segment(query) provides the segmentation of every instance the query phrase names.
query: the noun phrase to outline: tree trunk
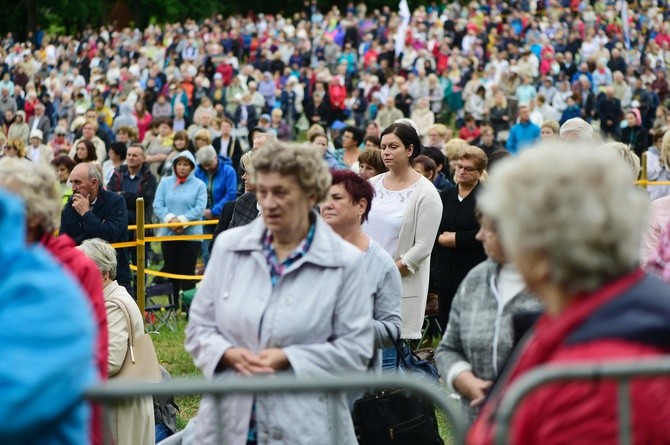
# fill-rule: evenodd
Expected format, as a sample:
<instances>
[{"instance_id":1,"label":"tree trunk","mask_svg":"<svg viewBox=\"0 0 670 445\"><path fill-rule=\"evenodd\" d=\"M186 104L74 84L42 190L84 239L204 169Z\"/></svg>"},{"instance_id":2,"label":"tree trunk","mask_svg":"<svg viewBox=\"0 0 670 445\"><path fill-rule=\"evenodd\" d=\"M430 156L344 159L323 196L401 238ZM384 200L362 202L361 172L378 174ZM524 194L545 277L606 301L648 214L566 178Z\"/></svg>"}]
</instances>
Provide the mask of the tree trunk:
<instances>
[{"instance_id":1,"label":"tree trunk","mask_svg":"<svg viewBox=\"0 0 670 445\"><path fill-rule=\"evenodd\" d=\"M37 20L37 0L25 0L26 9L27 25L27 32L31 32L34 36L36 30Z\"/></svg>"}]
</instances>

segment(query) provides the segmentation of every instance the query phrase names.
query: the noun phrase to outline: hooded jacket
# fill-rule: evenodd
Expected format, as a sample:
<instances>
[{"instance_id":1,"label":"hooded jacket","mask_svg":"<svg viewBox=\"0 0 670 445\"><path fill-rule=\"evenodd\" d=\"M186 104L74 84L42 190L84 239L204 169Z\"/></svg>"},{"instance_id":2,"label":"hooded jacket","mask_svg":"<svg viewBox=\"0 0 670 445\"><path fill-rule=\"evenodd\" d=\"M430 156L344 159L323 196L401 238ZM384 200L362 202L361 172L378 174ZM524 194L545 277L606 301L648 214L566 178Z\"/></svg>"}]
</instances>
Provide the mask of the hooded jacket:
<instances>
[{"instance_id":1,"label":"hooded jacket","mask_svg":"<svg viewBox=\"0 0 670 445\"><path fill-rule=\"evenodd\" d=\"M88 407L83 397L85 391L96 379L94 355L94 329L90 307L79 287L70 276L61 270L41 247L25 247L24 203L0 191L0 229L5 237L0 246L0 266L3 272L0 277L0 345L3 354L0 363L0 385L2 389L2 402L0 406L0 443L30 445L87 444Z\"/></svg>"},{"instance_id":2,"label":"hooded jacket","mask_svg":"<svg viewBox=\"0 0 670 445\"><path fill-rule=\"evenodd\" d=\"M189 151L185 150L177 154L172 162L173 174L162 179L157 188L153 206L155 214L160 222L166 223L175 217L183 222L196 221L201 219L206 208L207 200L207 192L205 183L195 176L195 159ZM186 159L192 164L193 168L186 180L180 184L177 179L176 172L176 163L181 159ZM203 234L202 226L189 226L180 234L187 235ZM178 235L172 228L159 228L157 236L172 236Z\"/></svg>"},{"instance_id":3,"label":"hooded jacket","mask_svg":"<svg viewBox=\"0 0 670 445\"><path fill-rule=\"evenodd\" d=\"M218 218L225 204L236 199L237 183L237 176L229 158L222 156L217 156L218 163L216 172L211 175L200 166L197 167L194 175L206 184L208 195L208 201L212 200L207 204L211 211L213 216Z\"/></svg>"},{"instance_id":4,"label":"hooded jacket","mask_svg":"<svg viewBox=\"0 0 670 445\"><path fill-rule=\"evenodd\" d=\"M137 127L138 121L136 117L132 113L132 106L127 102L123 102L119 108L119 115L114 119L112 127L112 131L116 134L117 130L122 126Z\"/></svg>"}]
</instances>

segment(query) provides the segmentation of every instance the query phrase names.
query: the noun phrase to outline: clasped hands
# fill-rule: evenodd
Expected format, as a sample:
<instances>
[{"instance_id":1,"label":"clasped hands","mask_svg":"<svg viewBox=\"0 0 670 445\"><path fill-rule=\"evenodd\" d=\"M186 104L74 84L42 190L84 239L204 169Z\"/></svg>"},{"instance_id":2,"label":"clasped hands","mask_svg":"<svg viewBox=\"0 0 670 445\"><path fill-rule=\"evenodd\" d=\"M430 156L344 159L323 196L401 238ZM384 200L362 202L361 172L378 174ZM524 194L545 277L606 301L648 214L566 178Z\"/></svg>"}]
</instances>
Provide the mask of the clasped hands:
<instances>
[{"instance_id":1,"label":"clasped hands","mask_svg":"<svg viewBox=\"0 0 670 445\"><path fill-rule=\"evenodd\" d=\"M221 362L225 367L235 369L238 374L248 376L258 374L272 374L279 370L285 369L289 367L289 362L283 350L279 348L269 348L261 351L258 355L245 348L239 348L235 347L227 350L222 357Z\"/></svg>"},{"instance_id":2,"label":"clasped hands","mask_svg":"<svg viewBox=\"0 0 670 445\"><path fill-rule=\"evenodd\" d=\"M186 227L182 226L180 227L172 227L172 229L175 233L179 233L179 234L184 232L185 228ZM183 221L180 221L177 217L173 217L173 218L169 220L169 223L180 223Z\"/></svg>"}]
</instances>

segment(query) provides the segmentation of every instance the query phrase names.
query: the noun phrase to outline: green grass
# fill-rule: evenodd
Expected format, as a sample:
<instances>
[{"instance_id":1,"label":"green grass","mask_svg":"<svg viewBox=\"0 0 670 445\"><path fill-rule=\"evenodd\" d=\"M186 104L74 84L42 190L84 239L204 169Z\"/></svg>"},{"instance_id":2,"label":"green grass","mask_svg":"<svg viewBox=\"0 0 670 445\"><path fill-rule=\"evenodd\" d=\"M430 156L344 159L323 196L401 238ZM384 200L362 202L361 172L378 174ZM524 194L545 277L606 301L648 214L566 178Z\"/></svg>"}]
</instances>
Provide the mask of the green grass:
<instances>
[{"instance_id":1,"label":"green grass","mask_svg":"<svg viewBox=\"0 0 670 445\"><path fill-rule=\"evenodd\" d=\"M177 315L177 328L174 333L165 327L161 328L160 333L152 336L158 358L162 366L166 368L173 378L184 378L201 377L202 375L195 366L189 354L185 351L184 346L186 320L181 315ZM188 421L197 414L201 396L177 396L175 400L180 409L177 420L177 425L178 429L183 429Z\"/></svg>"}]
</instances>

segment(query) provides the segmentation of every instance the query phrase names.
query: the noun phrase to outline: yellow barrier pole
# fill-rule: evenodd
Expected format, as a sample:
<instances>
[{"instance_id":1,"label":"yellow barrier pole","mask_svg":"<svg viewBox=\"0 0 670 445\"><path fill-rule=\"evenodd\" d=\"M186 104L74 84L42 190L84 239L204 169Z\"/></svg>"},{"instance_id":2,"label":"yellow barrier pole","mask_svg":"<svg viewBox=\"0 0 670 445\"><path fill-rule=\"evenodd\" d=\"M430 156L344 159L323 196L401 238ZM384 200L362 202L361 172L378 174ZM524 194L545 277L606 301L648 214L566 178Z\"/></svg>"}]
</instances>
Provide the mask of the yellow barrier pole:
<instances>
[{"instance_id":1,"label":"yellow barrier pole","mask_svg":"<svg viewBox=\"0 0 670 445\"><path fill-rule=\"evenodd\" d=\"M136 217L137 225L136 236L137 244L136 248L137 268L137 300L140 311L144 320L145 304L145 237L144 222L145 217L144 206L144 201L141 197L136 199Z\"/></svg>"},{"instance_id":2,"label":"yellow barrier pole","mask_svg":"<svg viewBox=\"0 0 670 445\"><path fill-rule=\"evenodd\" d=\"M646 190L647 188L646 186L648 178L647 173L647 153L646 151L642 154L641 161L641 169L640 180L642 181L640 187Z\"/></svg>"}]
</instances>

